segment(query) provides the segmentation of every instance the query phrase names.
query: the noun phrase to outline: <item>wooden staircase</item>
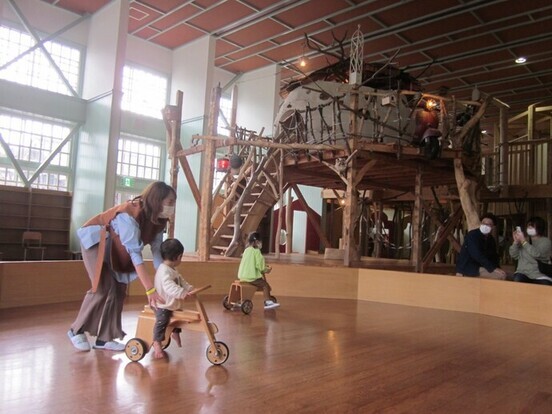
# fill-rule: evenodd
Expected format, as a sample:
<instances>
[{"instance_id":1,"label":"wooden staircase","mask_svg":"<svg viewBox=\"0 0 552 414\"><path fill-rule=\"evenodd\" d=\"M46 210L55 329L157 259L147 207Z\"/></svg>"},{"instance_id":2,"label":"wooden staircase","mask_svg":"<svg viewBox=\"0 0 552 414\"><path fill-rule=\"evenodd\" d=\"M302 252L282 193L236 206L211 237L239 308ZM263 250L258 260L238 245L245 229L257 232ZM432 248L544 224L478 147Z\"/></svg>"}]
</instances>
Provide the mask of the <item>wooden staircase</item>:
<instances>
[{"instance_id":1,"label":"wooden staircase","mask_svg":"<svg viewBox=\"0 0 552 414\"><path fill-rule=\"evenodd\" d=\"M236 180L232 181L232 186L237 186L234 196L227 209L227 213L211 238L211 253L226 256L237 257L242 253L249 233L257 230L261 221L268 210L272 208L279 198L278 191L278 167L280 160L280 151L269 149L256 166L250 167L245 182ZM231 187L227 193L232 193Z\"/></svg>"}]
</instances>

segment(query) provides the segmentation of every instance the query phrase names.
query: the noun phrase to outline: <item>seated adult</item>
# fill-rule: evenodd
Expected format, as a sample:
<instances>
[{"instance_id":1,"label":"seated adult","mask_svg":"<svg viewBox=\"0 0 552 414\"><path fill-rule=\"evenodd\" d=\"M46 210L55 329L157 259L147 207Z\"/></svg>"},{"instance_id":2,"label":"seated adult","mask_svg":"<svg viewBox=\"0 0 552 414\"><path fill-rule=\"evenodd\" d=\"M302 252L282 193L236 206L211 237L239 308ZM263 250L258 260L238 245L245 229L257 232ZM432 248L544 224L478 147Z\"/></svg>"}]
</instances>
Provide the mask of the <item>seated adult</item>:
<instances>
[{"instance_id":1,"label":"seated adult","mask_svg":"<svg viewBox=\"0 0 552 414\"><path fill-rule=\"evenodd\" d=\"M539 217L532 217L527 223L526 229L528 240L522 231L514 231L512 236L513 238L513 244L509 247L509 252L512 258L518 261L516 270L514 274L514 281L528 283L552 285L552 278L539 272L538 261L546 263L550 263L551 247L551 242L549 238L544 236L546 225L545 221Z\"/></svg>"},{"instance_id":2,"label":"seated adult","mask_svg":"<svg viewBox=\"0 0 552 414\"><path fill-rule=\"evenodd\" d=\"M469 231L466 236L456 263L456 276L479 277L503 280L506 278L506 272L499 267L499 260L496 242L494 238L491 234L493 228L496 224L497 220L495 215L490 212L482 216L480 227Z\"/></svg>"}]
</instances>

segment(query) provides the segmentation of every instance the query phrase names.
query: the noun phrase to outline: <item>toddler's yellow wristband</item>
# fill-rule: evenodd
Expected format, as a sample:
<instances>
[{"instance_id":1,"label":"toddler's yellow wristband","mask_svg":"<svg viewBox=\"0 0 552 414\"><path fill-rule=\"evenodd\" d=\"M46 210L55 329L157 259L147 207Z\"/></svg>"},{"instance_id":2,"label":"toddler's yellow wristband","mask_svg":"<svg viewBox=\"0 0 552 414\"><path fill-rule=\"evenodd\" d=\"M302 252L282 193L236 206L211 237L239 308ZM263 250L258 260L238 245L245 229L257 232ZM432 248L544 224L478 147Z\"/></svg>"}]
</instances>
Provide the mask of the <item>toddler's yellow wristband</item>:
<instances>
[{"instance_id":1,"label":"toddler's yellow wristband","mask_svg":"<svg viewBox=\"0 0 552 414\"><path fill-rule=\"evenodd\" d=\"M146 294L149 295L150 295L156 292L156 288L154 287L146 291Z\"/></svg>"}]
</instances>

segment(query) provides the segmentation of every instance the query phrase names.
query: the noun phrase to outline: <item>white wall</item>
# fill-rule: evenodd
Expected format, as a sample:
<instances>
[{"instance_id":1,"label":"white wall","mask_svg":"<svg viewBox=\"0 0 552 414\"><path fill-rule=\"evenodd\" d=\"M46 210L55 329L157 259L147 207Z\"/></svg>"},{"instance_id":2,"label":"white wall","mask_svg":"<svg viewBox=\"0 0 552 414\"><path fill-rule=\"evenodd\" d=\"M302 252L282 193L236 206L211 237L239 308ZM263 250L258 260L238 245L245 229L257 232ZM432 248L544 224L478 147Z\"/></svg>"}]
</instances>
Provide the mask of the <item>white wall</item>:
<instances>
[{"instance_id":1,"label":"white wall","mask_svg":"<svg viewBox=\"0 0 552 414\"><path fill-rule=\"evenodd\" d=\"M210 95L213 87L214 69L215 39L211 37L206 37L197 40L188 45L179 48L173 51L172 79L171 96L176 94L177 90L183 90L183 114L182 119L185 120L208 115Z\"/></svg>"},{"instance_id":2,"label":"white wall","mask_svg":"<svg viewBox=\"0 0 552 414\"><path fill-rule=\"evenodd\" d=\"M237 122L238 126L259 132L264 128L264 136L272 136L274 119L277 112L279 101L279 88L280 74L278 65L272 65L245 74L237 81L238 91Z\"/></svg>"}]
</instances>

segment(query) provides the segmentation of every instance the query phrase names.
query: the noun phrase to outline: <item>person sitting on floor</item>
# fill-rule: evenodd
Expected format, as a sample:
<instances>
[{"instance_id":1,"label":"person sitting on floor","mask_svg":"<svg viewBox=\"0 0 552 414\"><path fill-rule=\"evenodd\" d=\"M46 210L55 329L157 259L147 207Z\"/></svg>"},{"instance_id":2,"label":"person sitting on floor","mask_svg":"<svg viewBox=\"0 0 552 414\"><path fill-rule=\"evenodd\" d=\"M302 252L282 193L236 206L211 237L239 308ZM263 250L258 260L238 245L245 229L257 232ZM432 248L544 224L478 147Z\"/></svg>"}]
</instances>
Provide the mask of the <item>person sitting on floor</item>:
<instances>
[{"instance_id":1,"label":"person sitting on floor","mask_svg":"<svg viewBox=\"0 0 552 414\"><path fill-rule=\"evenodd\" d=\"M481 224L479 228L469 231L466 236L456 263L456 276L479 277L503 280L506 278L506 272L500 268L496 242L491 233L493 228L496 224L497 220L495 215L491 213L487 213L481 217Z\"/></svg>"},{"instance_id":2,"label":"person sitting on floor","mask_svg":"<svg viewBox=\"0 0 552 414\"><path fill-rule=\"evenodd\" d=\"M512 258L518 261L516 270L514 274L514 281L528 283L552 285L552 278L544 274L539 271L538 261L546 263L550 263L551 249L551 242L549 238L544 236L546 225L544 219L537 217L533 217L527 223L526 229L529 242L522 231L514 231L512 236L513 238L513 244L509 247L509 252Z\"/></svg>"}]
</instances>

